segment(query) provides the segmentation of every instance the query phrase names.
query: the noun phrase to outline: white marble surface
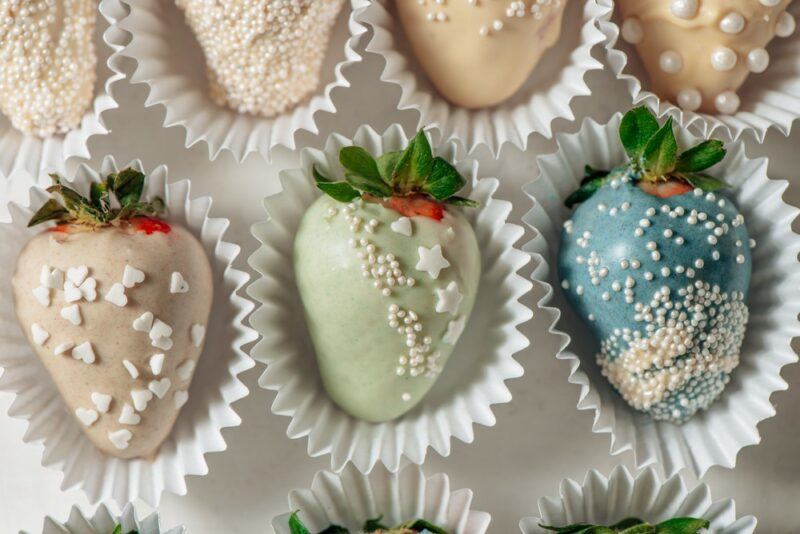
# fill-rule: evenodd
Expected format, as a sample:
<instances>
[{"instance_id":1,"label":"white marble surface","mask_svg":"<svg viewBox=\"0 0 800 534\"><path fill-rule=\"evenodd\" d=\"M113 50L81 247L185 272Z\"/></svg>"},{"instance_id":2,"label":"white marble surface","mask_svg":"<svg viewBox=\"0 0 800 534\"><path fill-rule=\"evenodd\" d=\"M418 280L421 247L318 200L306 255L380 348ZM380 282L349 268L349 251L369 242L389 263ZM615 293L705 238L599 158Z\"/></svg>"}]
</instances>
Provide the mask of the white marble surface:
<instances>
[{"instance_id":1,"label":"white marble surface","mask_svg":"<svg viewBox=\"0 0 800 534\"><path fill-rule=\"evenodd\" d=\"M590 467L608 473L617 462L631 466L632 454L610 457L608 436L591 434L591 413L576 411L578 388L567 383L567 364L554 360L554 340L544 329L545 319L538 316L524 328L534 346L520 356L526 375L510 383L513 402L496 408L497 424L492 428L476 428L474 444L454 443L452 455L444 459L432 452L424 468L427 473L448 472L455 486L472 488L476 493L474 508L493 514L490 532L516 533L519 519L535 512L538 497L556 494L562 477L582 478ZM192 534L249 534L269 531L271 517L287 510L287 491L308 486L315 471L328 467L329 458L309 459L305 441L290 441L285 435L288 419L271 415L268 408L275 395L256 387L260 366L244 375L252 395L236 405L244 425L225 432L229 450L209 456L210 475L188 479L188 497L165 496L158 511L167 527L184 523ZM163 110L144 108L145 89L125 84L119 88L120 109L107 115L113 134L89 142L95 165L106 154L113 154L120 164L139 157L148 168L165 162L173 179L192 178L194 193L214 196L213 213L233 220L228 238L244 246L238 267L247 268L245 259L256 246L248 231L251 224L264 218L260 198L278 191L277 171L297 164L299 154L278 150L271 165L254 155L239 165L226 154L210 164L204 145L184 149L182 129L162 129ZM743 450L735 471L715 468L705 477L716 497L734 497L740 512L757 515L761 532L788 533L800 531L800 377L800 366L792 366L783 373L791 388L772 397L779 414L761 425L762 444ZM24 424L5 415L11 399L0 394L0 534L26 530L39 533L46 513L63 520L74 503L92 512L82 493L60 491L60 473L41 467L41 447L23 444ZM364 122L381 129L396 121L412 129L416 120L415 113L395 113L398 89L377 82L378 62L369 59L349 72L356 88L334 92L339 114L320 116L321 136L301 135L300 146L322 146L325 136L334 131L350 135ZM534 136L527 154L506 148L496 163L480 152L483 174L501 178L500 196L515 202L514 220L518 222L529 206L519 187L535 176L535 155L553 150L553 143ZM763 147L749 142L749 154L771 156L771 176L792 180L789 198L796 205L800 200L800 149L800 129L788 139L772 133ZM590 116L603 120L628 106L624 86L601 72L589 77L595 96L577 100L578 117ZM561 121L556 131L574 131L578 125ZM531 306L539 295L531 295L525 302Z\"/></svg>"}]
</instances>

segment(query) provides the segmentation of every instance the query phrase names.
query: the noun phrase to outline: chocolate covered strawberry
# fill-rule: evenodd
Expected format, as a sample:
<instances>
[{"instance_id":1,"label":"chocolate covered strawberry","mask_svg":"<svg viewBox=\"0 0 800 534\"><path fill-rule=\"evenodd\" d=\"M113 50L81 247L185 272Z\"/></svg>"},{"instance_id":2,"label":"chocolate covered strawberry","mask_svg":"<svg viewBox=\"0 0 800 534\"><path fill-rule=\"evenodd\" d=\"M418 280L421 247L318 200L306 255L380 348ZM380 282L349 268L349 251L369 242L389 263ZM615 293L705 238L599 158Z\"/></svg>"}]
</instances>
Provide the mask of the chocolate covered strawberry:
<instances>
[{"instance_id":1,"label":"chocolate covered strawberry","mask_svg":"<svg viewBox=\"0 0 800 534\"><path fill-rule=\"evenodd\" d=\"M566 0L485 1L481 2L458 1L414 0L394 2L400 22L419 62L430 80L442 95L455 104L467 108L481 108L496 105L511 97L526 81L544 54L559 38Z\"/></svg>"},{"instance_id":2,"label":"chocolate covered strawberry","mask_svg":"<svg viewBox=\"0 0 800 534\"><path fill-rule=\"evenodd\" d=\"M722 393L740 359L740 352L748 318L747 296L751 275L751 241L743 217L725 190L725 183L702 172L724 159L725 151L720 141L707 141L679 154L671 119L661 127L649 111L641 107L626 114L622 122L619 135L631 161L609 172L590 169L579 190L567 199L567 206L577 208L564 225L559 256L559 269L562 287L571 304L601 342L597 360L603 374L630 405L660 420L684 423L699 410L707 408Z\"/></svg>"},{"instance_id":3,"label":"chocolate covered strawberry","mask_svg":"<svg viewBox=\"0 0 800 534\"><path fill-rule=\"evenodd\" d=\"M314 169L317 186L326 194L310 205L301 222L295 240L295 273L322 379L331 398L347 412L360 419L375 422L391 420L411 410L434 385L468 321L475 300L480 274L480 257L476 237L460 206L475 206L474 202L454 195L467 183L451 164L439 157L434 157L425 134L420 132L404 151L384 154L377 159L360 147L346 147L339 153L347 180L333 183Z\"/></svg>"},{"instance_id":4,"label":"chocolate covered strawberry","mask_svg":"<svg viewBox=\"0 0 800 534\"><path fill-rule=\"evenodd\" d=\"M741 102L737 92L750 74L763 72L768 68L770 58L766 48L774 36L787 37L795 31L795 20L786 10L791 0L619 0L618 4L622 20L621 37L635 46L650 79L651 88L655 93L687 110L711 113L733 114L739 109Z\"/></svg>"},{"instance_id":5,"label":"chocolate covered strawberry","mask_svg":"<svg viewBox=\"0 0 800 534\"><path fill-rule=\"evenodd\" d=\"M169 434L181 407L186 403L195 365L202 351L213 292L211 269L203 248L190 232L161 218L165 206L160 199L141 200L146 176L130 168L108 176L106 181L93 183L88 198L54 178L55 184L48 190L53 196L31 219L30 226L48 222L56 223L32 239L20 253L13 281L14 303L19 323L61 394L69 412L75 416L88 438L104 453L123 458L152 457Z\"/></svg>"}]
</instances>

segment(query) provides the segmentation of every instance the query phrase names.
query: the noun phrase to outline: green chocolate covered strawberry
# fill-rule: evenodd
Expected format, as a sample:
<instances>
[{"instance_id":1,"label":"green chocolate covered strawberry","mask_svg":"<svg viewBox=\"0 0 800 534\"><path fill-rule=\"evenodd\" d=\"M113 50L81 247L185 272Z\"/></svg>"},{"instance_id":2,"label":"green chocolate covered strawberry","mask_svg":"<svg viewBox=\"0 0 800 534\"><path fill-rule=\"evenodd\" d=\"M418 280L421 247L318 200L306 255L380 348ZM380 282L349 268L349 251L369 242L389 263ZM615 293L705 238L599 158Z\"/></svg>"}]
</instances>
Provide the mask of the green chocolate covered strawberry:
<instances>
[{"instance_id":1,"label":"green chocolate covered strawberry","mask_svg":"<svg viewBox=\"0 0 800 534\"><path fill-rule=\"evenodd\" d=\"M480 255L474 231L460 209L477 206L475 202L455 195L467 182L449 162L433 155L425 134L420 132L404 151L388 153L376 158L360 147L343 148L339 158L346 171L345 181L333 182L314 170L318 187L327 194L312 204L302 219L295 241L295 265L296 277L324 385L332 399L348 413L365 421L380 422L395 419L412 409L435 384L471 314L480 278Z\"/></svg>"}]
</instances>

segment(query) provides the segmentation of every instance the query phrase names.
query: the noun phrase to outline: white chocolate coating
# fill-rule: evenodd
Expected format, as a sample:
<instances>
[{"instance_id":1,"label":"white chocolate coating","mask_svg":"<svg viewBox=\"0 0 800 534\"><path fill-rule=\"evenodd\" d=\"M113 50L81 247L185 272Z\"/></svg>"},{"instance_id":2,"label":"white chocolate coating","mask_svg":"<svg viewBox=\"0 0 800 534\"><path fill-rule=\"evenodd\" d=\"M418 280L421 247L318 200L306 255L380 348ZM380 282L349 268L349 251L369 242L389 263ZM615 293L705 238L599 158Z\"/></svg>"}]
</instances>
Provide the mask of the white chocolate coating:
<instances>
[{"instance_id":1,"label":"white chocolate coating","mask_svg":"<svg viewBox=\"0 0 800 534\"><path fill-rule=\"evenodd\" d=\"M289 110L300 103L316 90L320 81L320 73L334 25L345 0L175 0L177 5L184 10L187 23L192 28L205 55L211 100L243 113L271 117Z\"/></svg>"},{"instance_id":2,"label":"white chocolate coating","mask_svg":"<svg viewBox=\"0 0 800 534\"><path fill-rule=\"evenodd\" d=\"M97 58L94 43L97 4L91 0L18 0L0 6L0 112L6 115L16 129L26 134L42 137L65 133L76 128L91 105L96 77Z\"/></svg>"},{"instance_id":3,"label":"white chocolate coating","mask_svg":"<svg viewBox=\"0 0 800 534\"><path fill-rule=\"evenodd\" d=\"M471 109L483 108L499 104L513 95L526 81L546 51L555 44L560 34L563 14L567 0L496 0L476 2L469 0L451 0L444 2L433 0L397 0L395 4L399 18L418 61L429 78L441 95L456 105Z\"/></svg>"},{"instance_id":4,"label":"white chocolate coating","mask_svg":"<svg viewBox=\"0 0 800 534\"><path fill-rule=\"evenodd\" d=\"M621 34L623 39L635 45L650 79L649 89L661 97L676 103L685 109L714 113L732 114L738 110L741 102L737 92L750 73L763 73L769 66L769 55L766 48L774 36L787 37L795 31L795 20L786 10L791 0L620 0L618 4L623 23Z\"/></svg>"},{"instance_id":5,"label":"white chocolate coating","mask_svg":"<svg viewBox=\"0 0 800 534\"><path fill-rule=\"evenodd\" d=\"M15 310L20 324L58 389L69 412L75 414L88 438L104 453L121 458L152 457L169 434L185 399L178 392L188 392L193 374L180 371L200 356L203 348L192 343L192 325L207 323L213 296L211 268L201 245L186 229L174 226L169 234L128 234L112 229L72 234L45 232L34 237L21 252L13 280ZM31 294L32 288L41 287L43 266L66 273L68 280L79 280L82 288L90 279L96 283L96 299L89 301L89 293L73 304L79 308L82 322L76 326L62 318L59 311L65 306L63 290L48 288L51 298L50 306L43 306ZM145 280L124 290L128 302L120 308L104 298L111 287L120 284L126 264L145 272ZM188 293L177 295L169 293L169 278L172 271L180 271L191 287ZM153 325L158 320L169 326L168 337L170 348L166 350L155 346ZM154 314L146 324L137 321L138 330L132 324L147 312ZM163 360L156 358L157 375L151 365L155 354L164 354ZM85 276L74 268L88 266ZM44 341L40 329L49 334Z\"/></svg>"}]
</instances>

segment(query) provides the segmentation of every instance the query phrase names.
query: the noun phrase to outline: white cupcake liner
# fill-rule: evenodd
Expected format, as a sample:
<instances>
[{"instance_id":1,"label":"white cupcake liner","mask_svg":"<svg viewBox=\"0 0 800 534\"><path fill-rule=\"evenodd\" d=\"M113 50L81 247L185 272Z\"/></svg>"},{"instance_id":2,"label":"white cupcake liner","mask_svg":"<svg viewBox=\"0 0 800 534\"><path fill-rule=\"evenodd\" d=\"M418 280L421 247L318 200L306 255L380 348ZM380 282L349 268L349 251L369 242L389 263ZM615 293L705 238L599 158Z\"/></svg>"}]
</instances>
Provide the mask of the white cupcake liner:
<instances>
[{"instance_id":1,"label":"white cupcake liner","mask_svg":"<svg viewBox=\"0 0 800 534\"><path fill-rule=\"evenodd\" d=\"M67 521L62 523L51 517L45 518L42 534L111 534L117 525L122 524L124 534L133 531L143 534L183 534L187 531L184 526L175 527L170 529L162 528L157 513L152 514L143 519L139 519L133 506L128 503L120 515L115 514L105 505L101 505L97 510L94 515L90 517L84 514L77 506L73 507Z\"/></svg>"},{"instance_id":2,"label":"white cupcake liner","mask_svg":"<svg viewBox=\"0 0 800 534\"><path fill-rule=\"evenodd\" d=\"M395 475L384 469L377 469L368 475L363 475L350 465L340 474L324 471L317 472L310 489L296 490L289 494L289 509L298 512L300 518L312 532L318 532L335 523L357 533L367 520L383 516L383 524L394 525L411 520L424 519L441 527L453 534L485 534L492 518L488 513L471 510L473 493L470 489L451 490L449 477L445 474L437 474L427 479L419 466L408 466ZM290 513L273 518L272 527L277 534L289 534L288 521Z\"/></svg>"},{"instance_id":3,"label":"white cupcake liner","mask_svg":"<svg viewBox=\"0 0 800 534\"><path fill-rule=\"evenodd\" d=\"M613 20L606 19L600 22L599 27L606 36L607 61L616 77L625 82L635 105L645 104L660 117L671 116L683 127L690 127L702 137L724 136L735 141L746 134L751 134L762 144L769 130L774 127L784 135L789 135L794 121L800 118L800 64L796 61L800 53L800 29L788 38L776 38L769 44L770 66L763 74L751 74L738 93L742 102L740 110L732 115L698 113L682 109L646 89L647 77L634 46L623 41L620 37L620 29L615 16ZM796 19L800 19L800 3L792 2L787 9ZM608 9L614 9L614 0L590 0Z\"/></svg>"},{"instance_id":4,"label":"white cupcake liner","mask_svg":"<svg viewBox=\"0 0 800 534\"><path fill-rule=\"evenodd\" d=\"M64 172L67 159L74 157L89 159L88 139L97 135L105 135L109 133L103 117L106 112L118 107L113 94L113 85L125 77L113 52L120 49L117 44L118 32L113 25L125 11L118 0L100 0L98 7L95 36L95 45L98 58L97 65L97 78L92 106L86 113L77 128L65 134L44 138L24 134L12 126L8 118L0 113L0 174L7 177L16 169L21 169L35 176L39 174L51 172Z\"/></svg>"},{"instance_id":5,"label":"white cupcake liner","mask_svg":"<svg viewBox=\"0 0 800 534\"><path fill-rule=\"evenodd\" d=\"M156 507L164 490L179 495L187 494L186 475L207 475L206 453L226 450L222 429L239 425L241 421L231 404L250 393L237 376L255 365L240 347L255 340L256 334L242 323L254 305L236 293L249 282L249 275L231 267L241 248L223 240L230 221L209 216L211 201L209 197L191 198L189 180L168 184L166 166L159 166L149 173L144 197L161 196L168 207L171 220L181 223L200 240L211 262L215 285L214 304L208 325L207 341L190 389L190 399L182 409L169 436L162 445L153 461L116 459L104 454L92 445L68 410L49 375L18 325L11 300L11 280L19 252L26 242L41 230L25 228L30 214L48 198L39 187L30 188L30 201L11 202L8 207L11 217L3 216L0 227L3 260L0 264L0 315L0 369L0 390L16 395L9 409L9 416L27 421L28 427L23 439L28 443L43 442L43 465L63 472L62 490L80 488L92 503L112 499L121 504L138 499ZM118 169L112 157L106 157L99 174L82 164L72 182L79 190L87 191L89 182ZM129 165L141 170L141 162L135 161Z\"/></svg>"},{"instance_id":6,"label":"white cupcake liner","mask_svg":"<svg viewBox=\"0 0 800 534\"><path fill-rule=\"evenodd\" d=\"M757 521L753 516L737 517L734 499L713 501L709 487L705 484L698 484L689 490L679 474L662 481L654 469L646 469L634 477L624 466L617 466L607 478L596 470L591 470L586 474L583 484L570 479L561 480L558 497L541 498L538 503L539 516L525 518L519 523L523 534L542 534L546 532L539 524L559 526L583 522L608 525L629 517L636 517L652 524L676 517L693 517L707 519L710 523L709 534L751 534L755 529Z\"/></svg>"},{"instance_id":7,"label":"white cupcake liner","mask_svg":"<svg viewBox=\"0 0 800 534\"><path fill-rule=\"evenodd\" d=\"M504 380L522 376L523 369L512 356L530 344L517 327L532 317L532 312L518 301L533 285L517 273L530 259L513 245L524 235L522 227L507 223L512 204L492 198L499 182L495 179L478 179L477 163L459 162L456 167L467 177L471 196L482 203L482 208L463 210L476 232L482 256L482 271L479 292L471 319L438 381L438 386L415 409L395 421L373 424L353 418L332 402L323 387L296 286L292 259L295 233L302 216L319 194L311 175L312 164L332 176L342 175L338 160L339 148L355 144L377 154L404 148L409 140L396 123L382 135L367 126L359 128L353 140L334 134L328 140L325 150L305 149L302 154L303 168L281 172L283 192L264 200L270 219L253 227L253 234L264 245L249 258L250 266L262 275L247 290L261 305L251 317L251 324L263 337L250 353L255 359L268 365L259 382L263 388L278 391L271 412L291 418L287 433L292 440L308 436L308 453L313 457L330 454L332 468L338 472L350 461L362 472L369 472L379 460L391 471L399 470L403 457L417 464L423 464L429 446L443 456L449 455L452 437L469 443L474 439L473 424L493 426L496 421L490 406L512 400ZM453 158L457 146L451 142L436 152L446 158Z\"/></svg>"},{"instance_id":8,"label":"white cupcake liner","mask_svg":"<svg viewBox=\"0 0 800 534\"><path fill-rule=\"evenodd\" d=\"M437 127L442 133L444 141L459 140L470 154L477 146L485 144L495 156L506 142L525 150L529 137L534 131L550 139L554 121L561 118L572 122L575 118L571 105L574 98L592 93L585 80L587 72L602 69L602 63L592 57L592 50L604 41L604 35L597 27L597 21L610 19L613 8L592 2L571 1L566 9L561 36L553 48L546 53L526 84L511 98L497 106L480 110L468 110L454 105L439 95L419 66L391 7L387 7L388 0L353 0L356 21L373 28L373 35L366 47L367 51L382 56L385 62L380 80L397 85L401 90L399 110L413 109L420 113L420 125Z\"/></svg>"},{"instance_id":9,"label":"white cupcake liner","mask_svg":"<svg viewBox=\"0 0 800 534\"><path fill-rule=\"evenodd\" d=\"M580 386L578 409L595 411L593 432L611 434L611 455L632 449L637 467L658 463L669 477L687 467L699 477L714 465L733 468L740 449L760 442L758 423L776 414L770 399L771 393L788 388L781 375L782 367L799 359L791 347L792 338L800 335L800 271L797 258L800 251L800 237L792 231L791 225L800 211L784 202L781 198L789 183L767 178L767 159L748 159L741 143L732 146L726 159L711 171L726 180L758 246L752 251L753 271L749 301L750 319L741 354L741 362L722 396L705 412L700 412L682 426L656 421L628 406L601 374L593 358L599 345L592 341L594 337L565 300L552 265L556 265L562 224L569 214L563 203L566 196L578 188L585 163L598 168L612 168L626 161L618 136L621 115L617 114L605 126L587 119L576 134L557 136L558 153L538 158L539 177L523 189L534 201L534 207L522 220L540 234L524 247L540 262L533 276L546 287L548 294L541 304L556 316L550 331L560 337L560 350L556 357L570 362L569 382ZM698 139L681 131L678 144L685 147L698 143Z\"/></svg>"},{"instance_id":10,"label":"white cupcake liner","mask_svg":"<svg viewBox=\"0 0 800 534\"><path fill-rule=\"evenodd\" d=\"M322 67L320 86L312 97L286 113L270 118L240 113L226 107L218 106L208 96L204 57L195 36L184 20L184 14L173 1L157 0L121 0L131 8L129 14L118 22L118 27L130 36L130 41L120 55L136 60L137 65L130 79L133 84L145 84L148 88L146 107L160 105L165 109L164 127L181 126L186 132L186 148L202 141L207 145L209 158L215 160L223 150L229 150L240 163L249 153L258 152L269 161L271 149L280 145L294 150L296 133L302 129L318 135L315 115L319 112L336 113L336 108L331 97L332 90L350 86L342 70L362 59L355 49L355 45L364 29L354 22L347 3L343 7L333 32L327 55Z\"/></svg>"}]
</instances>

